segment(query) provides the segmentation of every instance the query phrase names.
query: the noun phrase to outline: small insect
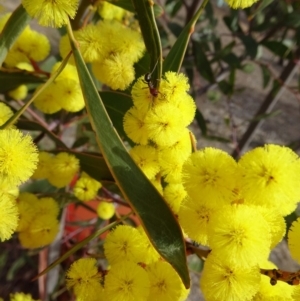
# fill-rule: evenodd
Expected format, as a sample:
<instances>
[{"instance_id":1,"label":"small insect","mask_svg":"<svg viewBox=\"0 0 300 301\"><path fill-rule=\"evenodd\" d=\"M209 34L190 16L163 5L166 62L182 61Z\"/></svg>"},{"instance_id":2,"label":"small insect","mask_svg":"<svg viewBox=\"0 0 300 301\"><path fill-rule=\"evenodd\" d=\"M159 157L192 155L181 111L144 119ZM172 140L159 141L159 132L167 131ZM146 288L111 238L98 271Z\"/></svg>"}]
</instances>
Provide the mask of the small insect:
<instances>
[{"instance_id":1,"label":"small insect","mask_svg":"<svg viewBox=\"0 0 300 301\"><path fill-rule=\"evenodd\" d=\"M149 88L150 94L155 97L157 97L159 93L159 92L151 80L152 75L158 63L158 59L157 61L152 71L153 72L147 73L145 74L144 79L144 80L147 84Z\"/></svg>"}]
</instances>

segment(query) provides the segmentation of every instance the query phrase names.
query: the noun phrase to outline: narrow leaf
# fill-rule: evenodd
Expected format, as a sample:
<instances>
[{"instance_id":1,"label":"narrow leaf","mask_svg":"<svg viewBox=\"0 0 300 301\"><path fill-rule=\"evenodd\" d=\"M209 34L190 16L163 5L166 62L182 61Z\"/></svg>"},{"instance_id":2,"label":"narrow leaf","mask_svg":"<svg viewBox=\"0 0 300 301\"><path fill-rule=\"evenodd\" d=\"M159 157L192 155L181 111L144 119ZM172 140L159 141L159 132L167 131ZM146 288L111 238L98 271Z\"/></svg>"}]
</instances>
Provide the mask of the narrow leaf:
<instances>
[{"instance_id":1,"label":"narrow leaf","mask_svg":"<svg viewBox=\"0 0 300 301\"><path fill-rule=\"evenodd\" d=\"M190 286L189 275L186 262L185 246L181 230L179 225L170 209L160 194L149 181L143 173L138 167L128 153L111 122L105 109L101 99L93 83L85 64L77 47L76 41L72 40L71 43L81 85L91 123L98 139L98 143L102 154L123 195L138 216L153 245L161 255L164 258L171 264L181 277L183 282L186 287ZM69 34L72 38L72 32L69 27Z\"/></svg>"},{"instance_id":2,"label":"narrow leaf","mask_svg":"<svg viewBox=\"0 0 300 301\"><path fill-rule=\"evenodd\" d=\"M266 66L262 65L260 65L262 73L263 81L263 88L266 88L269 83L271 78L271 74L269 70Z\"/></svg>"},{"instance_id":3,"label":"narrow leaf","mask_svg":"<svg viewBox=\"0 0 300 301\"><path fill-rule=\"evenodd\" d=\"M23 30L29 22L31 18L30 17L25 10L22 5L18 5L20 6L14 11L3 29L3 30L0 35L0 66L1 66L6 57L7 53Z\"/></svg>"},{"instance_id":4,"label":"narrow leaf","mask_svg":"<svg viewBox=\"0 0 300 301\"><path fill-rule=\"evenodd\" d=\"M207 58L205 53L202 48L202 46L200 43L196 42L193 43L194 47L194 51L196 63L196 66L198 71L205 79L211 83L214 83L215 81L214 73L213 72L211 68L211 65Z\"/></svg>"},{"instance_id":5,"label":"narrow leaf","mask_svg":"<svg viewBox=\"0 0 300 301\"><path fill-rule=\"evenodd\" d=\"M194 27L196 23L196 22L202 13L208 2L208 0L204 0L203 2L197 11L192 18L185 27L172 47L164 61L163 66L163 73L170 71L179 72L180 69L184 58L189 40L191 35L194 31Z\"/></svg>"},{"instance_id":6,"label":"narrow leaf","mask_svg":"<svg viewBox=\"0 0 300 301\"><path fill-rule=\"evenodd\" d=\"M150 55L151 61L151 68L152 76L154 87L159 88L159 80L161 79L162 69L162 50L159 32L156 24L154 10L153 11L154 2L146 0L132 0L137 16L147 51Z\"/></svg>"}]
</instances>

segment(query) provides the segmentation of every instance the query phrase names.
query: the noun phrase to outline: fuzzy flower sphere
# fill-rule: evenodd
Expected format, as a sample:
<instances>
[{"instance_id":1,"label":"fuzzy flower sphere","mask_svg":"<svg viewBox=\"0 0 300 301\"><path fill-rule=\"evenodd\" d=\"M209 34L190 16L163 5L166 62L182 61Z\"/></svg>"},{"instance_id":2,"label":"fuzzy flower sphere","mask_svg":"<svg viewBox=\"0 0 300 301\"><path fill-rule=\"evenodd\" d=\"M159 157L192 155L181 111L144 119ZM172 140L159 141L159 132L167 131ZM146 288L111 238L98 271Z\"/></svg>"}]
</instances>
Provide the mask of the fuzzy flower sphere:
<instances>
[{"instance_id":1,"label":"fuzzy flower sphere","mask_svg":"<svg viewBox=\"0 0 300 301\"><path fill-rule=\"evenodd\" d=\"M150 294L148 300L163 301L178 301L181 295L181 281L178 275L169 263L162 261L158 261L150 265L148 265L146 270L148 274L150 282Z\"/></svg>"},{"instance_id":2,"label":"fuzzy flower sphere","mask_svg":"<svg viewBox=\"0 0 300 301\"><path fill-rule=\"evenodd\" d=\"M144 301L150 300L148 299L149 293L149 278L147 272L143 268L136 264L128 261L124 261L112 266L112 267L105 278L105 294L107 298L106 300L115 301L131 301L135 300Z\"/></svg>"},{"instance_id":3,"label":"fuzzy flower sphere","mask_svg":"<svg viewBox=\"0 0 300 301\"><path fill-rule=\"evenodd\" d=\"M36 168L38 161L38 155L36 147L33 143L31 136L27 135L23 135L19 130L13 129L5 129L0 131L0 177L6 182L12 186L18 185L27 180L33 173Z\"/></svg>"},{"instance_id":4,"label":"fuzzy flower sphere","mask_svg":"<svg viewBox=\"0 0 300 301\"><path fill-rule=\"evenodd\" d=\"M110 202L103 201L98 205L97 209L97 213L100 218L104 220L108 220L114 216L115 212L115 208L114 204Z\"/></svg>"},{"instance_id":5,"label":"fuzzy flower sphere","mask_svg":"<svg viewBox=\"0 0 300 301\"><path fill-rule=\"evenodd\" d=\"M140 232L136 228L129 226L122 225L115 228L116 229L109 233L106 239L104 246L104 252L106 257L111 264L119 263L125 261L131 261L136 263L143 262L145 255L145 241L142 240Z\"/></svg>"},{"instance_id":6,"label":"fuzzy flower sphere","mask_svg":"<svg viewBox=\"0 0 300 301\"><path fill-rule=\"evenodd\" d=\"M52 185L56 187L61 188L69 184L78 171L79 169L79 161L74 155L63 152L55 156L51 161L51 168L48 176L48 180Z\"/></svg>"},{"instance_id":7,"label":"fuzzy flower sphere","mask_svg":"<svg viewBox=\"0 0 300 301\"><path fill-rule=\"evenodd\" d=\"M2 195L0 198L0 218L1 222L0 229L0 241L3 241L9 239L15 231L18 225L18 211L15 200L10 198L6 195Z\"/></svg>"},{"instance_id":8,"label":"fuzzy flower sphere","mask_svg":"<svg viewBox=\"0 0 300 301\"><path fill-rule=\"evenodd\" d=\"M57 0L53 1L45 0L22 0L22 4L30 16L38 19L39 24L43 26L60 27L68 23L69 16L72 20L75 16L78 5L78 0Z\"/></svg>"},{"instance_id":9,"label":"fuzzy flower sphere","mask_svg":"<svg viewBox=\"0 0 300 301\"><path fill-rule=\"evenodd\" d=\"M246 203L263 206L276 209L284 216L292 212L296 207L296 205L300 198L299 182L300 182L300 162L296 153L287 147L276 145L264 145L266 146L256 148L248 152L242 156L238 163L242 175L240 178L241 193L245 198Z\"/></svg>"},{"instance_id":10,"label":"fuzzy flower sphere","mask_svg":"<svg viewBox=\"0 0 300 301\"><path fill-rule=\"evenodd\" d=\"M237 266L253 266L264 260L268 257L270 250L270 232L268 224L258 210L245 205L225 205L213 215L210 221L208 229L208 237L209 245L213 251L218 252L219 258L227 262L231 262Z\"/></svg>"},{"instance_id":11,"label":"fuzzy flower sphere","mask_svg":"<svg viewBox=\"0 0 300 301\"><path fill-rule=\"evenodd\" d=\"M7 120L13 116L13 112L5 103L1 102L0 103L0 126L4 124Z\"/></svg>"},{"instance_id":12,"label":"fuzzy flower sphere","mask_svg":"<svg viewBox=\"0 0 300 301\"><path fill-rule=\"evenodd\" d=\"M86 300L93 301L100 300L101 295L103 290L100 283L101 277L100 273L98 272L97 263L96 259L92 258L83 258L74 262L71 266L67 272L66 277L66 283L68 288L73 290L77 300Z\"/></svg>"},{"instance_id":13,"label":"fuzzy flower sphere","mask_svg":"<svg viewBox=\"0 0 300 301\"><path fill-rule=\"evenodd\" d=\"M10 301L35 301L30 294L18 293L14 293L16 294L11 294L10 297ZM37 301L39 301L38 299Z\"/></svg>"},{"instance_id":14,"label":"fuzzy flower sphere","mask_svg":"<svg viewBox=\"0 0 300 301\"><path fill-rule=\"evenodd\" d=\"M209 147L193 153L183 165L183 183L186 190L190 197L200 202L204 200L210 204L218 206L220 204L229 203L232 197L232 192L235 186L237 170L237 165L233 158L223 151Z\"/></svg>"},{"instance_id":15,"label":"fuzzy flower sphere","mask_svg":"<svg viewBox=\"0 0 300 301\"><path fill-rule=\"evenodd\" d=\"M179 209L178 215L180 224L185 232L190 238L203 245L208 247L208 228L210 221L212 217L215 213L217 209L209 205L204 202L199 202L194 199L187 197L182 203Z\"/></svg>"},{"instance_id":16,"label":"fuzzy flower sphere","mask_svg":"<svg viewBox=\"0 0 300 301\"><path fill-rule=\"evenodd\" d=\"M97 196L98 190L102 187L101 183L87 175L88 174L83 173L82 175L76 183L73 190L74 190L74 194L79 200L84 201L88 201L93 199Z\"/></svg>"},{"instance_id":17,"label":"fuzzy flower sphere","mask_svg":"<svg viewBox=\"0 0 300 301\"><path fill-rule=\"evenodd\" d=\"M292 256L299 264L300 262L300 219L299 217L297 220L293 222L291 227L288 233L288 245Z\"/></svg>"},{"instance_id":18,"label":"fuzzy flower sphere","mask_svg":"<svg viewBox=\"0 0 300 301\"><path fill-rule=\"evenodd\" d=\"M206 301L250 301L259 289L260 275L259 268L253 267L246 267L242 268L233 264L229 264L218 258L218 254L211 253L206 260L200 281L200 286Z\"/></svg>"},{"instance_id":19,"label":"fuzzy flower sphere","mask_svg":"<svg viewBox=\"0 0 300 301\"><path fill-rule=\"evenodd\" d=\"M226 0L226 1L230 7L234 8L235 9L239 9L239 8L243 9L251 6L259 0Z\"/></svg>"}]
</instances>

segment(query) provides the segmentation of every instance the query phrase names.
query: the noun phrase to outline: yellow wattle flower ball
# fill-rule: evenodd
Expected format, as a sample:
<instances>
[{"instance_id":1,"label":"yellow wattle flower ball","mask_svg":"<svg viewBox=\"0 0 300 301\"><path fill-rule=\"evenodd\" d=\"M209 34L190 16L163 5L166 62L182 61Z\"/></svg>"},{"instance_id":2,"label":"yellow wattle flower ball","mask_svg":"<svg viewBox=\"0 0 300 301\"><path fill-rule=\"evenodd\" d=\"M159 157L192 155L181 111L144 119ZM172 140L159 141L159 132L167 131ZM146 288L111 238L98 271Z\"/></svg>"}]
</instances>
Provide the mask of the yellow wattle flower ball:
<instances>
[{"instance_id":1,"label":"yellow wattle flower ball","mask_svg":"<svg viewBox=\"0 0 300 301\"><path fill-rule=\"evenodd\" d=\"M1 102L0 103L0 126L4 124L7 120L13 116L13 112L5 103Z\"/></svg>"},{"instance_id":2,"label":"yellow wattle flower ball","mask_svg":"<svg viewBox=\"0 0 300 301\"><path fill-rule=\"evenodd\" d=\"M264 260L269 257L271 240L270 239L270 230L268 225L258 210L253 207L245 205L225 205L213 214L209 222L208 231L208 240L210 248L216 253L220 259L231 263L236 266L241 266L241 268L249 266L255 266Z\"/></svg>"},{"instance_id":3,"label":"yellow wattle flower ball","mask_svg":"<svg viewBox=\"0 0 300 301\"><path fill-rule=\"evenodd\" d=\"M270 208L277 209L279 213L285 216L295 210L297 203L300 198L300 191L298 187L300 180L300 161L297 154L293 152L290 148L282 146L269 144L262 147L258 147L248 152L241 157L238 164L241 174L239 178L241 193L245 199L245 203L263 206Z\"/></svg>"},{"instance_id":4,"label":"yellow wattle flower ball","mask_svg":"<svg viewBox=\"0 0 300 301\"><path fill-rule=\"evenodd\" d=\"M98 12L101 17L106 20L111 20L115 19L116 20L121 21L125 14L126 14L126 10L123 9L110 3L105 1L101 1L99 6L98 8Z\"/></svg>"},{"instance_id":5,"label":"yellow wattle flower ball","mask_svg":"<svg viewBox=\"0 0 300 301\"><path fill-rule=\"evenodd\" d=\"M133 66L130 61L126 55L117 54L117 55L110 57L106 58L101 61L97 61L92 64L93 68L93 72L96 78L101 82L105 84L114 90L125 90L130 84L134 79L135 72Z\"/></svg>"},{"instance_id":6,"label":"yellow wattle flower ball","mask_svg":"<svg viewBox=\"0 0 300 301\"><path fill-rule=\"evenodd\" d=\"M196 200L188 197L182 201L178 214L179 222L184 231L188 236L188 237L201 244L205 246L209 246L208 239L208 229L211 219L214 215L218 208L209 205L205 200L202 202Z\"/></svg>"},{"instance_id":7,"label":"yellow wattle flower ball","mask_svg":"<svg viewBox=\"0 0 300 301\"><path fill-rule=\"evenodd\" d=\"M22 193L21 192L17 200L17 205L20 217L17 229L18 232L24 231L28 228L36 214L36 210L38 202L38 199L34 194L26 192Z\"/></svg>"},{"instance_id":8,"label":"yellow wattle flower ball","mask_svg":"<svg viewBox=\"0 0 300 301\"><path fill-rule=\"evenodd\" d=\"M212 252L206 259L200 280L200 287L206 300L213 301L250 301L259 289L260 277L261 277L259 267L243 267L232 264L222 260L218 257L219 252Z\"/></svg>"},{"instance_id":9,"label":"yellow wattle flower ball","mask_svg":"<svg viewBox=\"0 0 300 301\"><path fill-rule=\"evenodd\" d=\"M145 118L147 113L146 111L142 111L139 109L135 107L131 107L125 114L124 116L123 123L124 130L127 136L134 142L138 144L145 145L148 143L149 138L149 134L147 130L146 129Z\"/></svg>"},{"instance_id":10,"label":"yellow wattle flower ball","mask_svg":"<svg viewBox=\"0 0 300 301\"><path fill-rule=\"evenodd\" d=\"M58 188L61 188L69 184L73 178L79 170L80 164L79 166L79 161L74 155L63 152L59 153L59 154L52 158L51 167L47 180L54 186Z\"/></svg>"},{"instance_id":11,"label":"yellow wattle flower ball","mask_svg":"<svg viewBox=\"0 0 300 301\"><path fill-rule=\"evenodd\" d=\"M293 222L289 230L288 235L288 244L291 255L295 261L296 260L299 264L300 262L300 238L299 240L300 234L300 218L297 219L297 220Z\"/></svg>"},{"instance_id":12,"label":"yellow wattle flower ball","mask_svg":"<svg viewBox=\"0 0 300 301\"><path fill-rule=\"evenodd\" d=\"M52 243L56 236L59 230L59 225L58 220L54 216L46 214L42 214L36 216L31 222L27 229L25 231L19 232L19 238L21 245L25 248L33 249L34 248L39 248Z\"/></svg>"},{"instance_id":13,"label":"yellow wattle flower ball","mask_svg":"<svg viewBox=\"0 0 300 301\"><path fill-rule=\"evenodd\" d=\"M2 195L0 198L0 219L1 223L0 228L0 241L3 241L9 239L16 230L18 225L18 211L15 200L11 198L6 195Z\"/></svg>"},{"instance_id":14,"label":"yellow wattle flower ball","mask_svg":"<svg viewBox=\"0 0 300 301\"><path fill-rule=\"evenodd\" d=\"M103 293L103 289L100 283L101 279L101 275L98 271L96 259L92 258L83 258L74 262L70 267L66 274L66 284L67 288L73 290L77 300L86 300L93 301L102 300L101 296Z\"/></svg>"},{"instance_id":15,"label":"yellow wattle flower ball","mask_svg":"<svg viewBox=\"0 0 300 301\"><path fill-rule=\"evenodd\" d=\"M159 172L160 168L158 163L157 150L153 146L147 145L146 146L142 145L136 145L130 150L130 154L133 159L136 163L142 170L147 177L147 178L151 179L152 178Z\"/></svg>"},{"instance_id":16,"label":"yellow wattle flower ball","mask_svg":"<svg viewBox=\"0 0 300 301\"><path fill-rule=\"evenodd\" d=\"M147 113L145 119L145 128L148 134L150 139L156 144L161 147L168 147L172 145L178 141L185 133L185 124L182 123L181 114L180 110L177 107L167 102L166 103L160 104L154 107L149 111Z\"/></svg>"},{"instance_id":17,"label":"yellow wattle flower ball","mask_svg":"<svg viewBox=\"0 0 300 301\"><path fill-rule=\"evenodd\" d=\"M10 294L10 301L39 301L41 300L37 300L33 299L31 295L29 294L22 293L20 292L21 293Z\"/></svg>"},{"instance_id":18,"label":"yellow wattle flower ball","mask_svg":"<svg viewBox=\"0 0 300 301\"><path fill-rule=\"evenodd\" d=\"M105 285L104 289L106 298L106 300L115 301L131 301L135 300L144 301L150 300L148 299L149 293L149 278L147 273L142 267L137 264L130 261L122 261L117 264L112 266L105 278Z\"/></svg>"},{"instance_id":19,"label":"yellow wattle flower ball","mask_svg":"<svg viewBox=\"0 0 300 301\"><path fill-rule=\"evenodd\" d=\"M43 26L60 27L68 23L69 16L72 20L75 16L79 1L77 0L57 0L53 1L43 0L22 0L22 4L30 16L38 19L39 24Z\"/></svg>"},{"instance_id":20,"label":"yellow wattle flower ball","mask_svg":"<svg viewBox=\"0 0 300 301\"><path fill-rule=\"evenodd\" d=\"M215 148L208 147L191 154L190 156L184 163L182 172L183 174L182 181L187 192L190 197L200 202L204 201L211 205L214 205L218 207L223 204L227 204L231 202L234 188L235 188L238 168L235 160L230 155L223 151Z\"/></svg>"},{"instance_id":21,"label":"yellow wattle flower ball","mask_svg":"<svg viewBox=\"0 0 300 301\"><path fill-rule=\"evenodd\" d=\"M14 129L5 129L0 131L0 177L7 183L12 186L16 186L29 179L29 178L33 173L36 168L38 161L38 155L36 147L33 143L31 136L27 135L23 135L21 131Z\"/></svg>"},{"instance_id":22,"label":"yellow wattle flower ball","mask_svg":"<svg viewBox=\"0 0 300 301\"><path fill-rule=\"evenodd\" d=\"M118 226L112 231L107 235L104 245L104 253L106 257L110 264L114 265L124 261L131 261L136 263L143 262L145 255L146 250L145 245L145 241L142 240L140 232L135 228L130 226L124 225Z\"/></svg>"},{"instance_id":23,"label":"yellow wattle flower ball","mask_svg":"<svg viewBox=\"0 0 300 301\"><path fill-rule=\"evenodd\" d=\"M47 178L50 170L52 155L51 153L41 151L40 153L39 151L39 161L37 167L37 168L32 176L33 179L42 179Z\"/></svg>"},{"instance_id":24,"label":"yellow wattle flower ball","mask_svg":"<svg viewBox=\"0 0 300 301\"><path fill-rule=\"evenodd\" d=\"M146 270L148 274L150 283L150 289L149 300L161 301L170 300L179 300L181 293L181 281L178 275L175 271L170 264L164 261L158 261L151 264L146 267Z\"/></svg>"},{"instance_id":25,"label":"yellow wattle flower ball","mask_svg":"<svg viewBox=\"0 0 300 301\"><path fill-rule=\"evenodd\" d=\"M234 8L235 9L241 8L243 9L251 6L259 0L226 0L226 1L230 7Z\"/></svg>"},{"instance_id":26,"label":"yellow wattle flower ball","mask_svg":"<svg viewBox=\"0 0 300 301\"><path fill-rule=\"evenodd\" d=\"M109 202L102 201L98 206L97 209L97 213L100 218L104 220L108 220L113 217L113 216L115 213L115 207L113 203Z\"/></svg>"},{"instance_id":27,"label":"yellow wattle flower ball","mask_svg":"<svg viewBox=\"0 0 300 301\"><path fill-rule=\"evenodd\" d=\"M84 173L82 175L77 181L73 189L74 194L79 200L84 201L88 201L92 200L97 196L98 190L102 187L101 183L87 175L88 174Z\"/></svg>"},{"instance_id":28,"label":"yellow wattle flower ball","mask_svg":"<svg viewBox=\"0 0 300 301\"><path fill-rule=\"evenodd\" d=\"M41 61L45 59L49 55L50 51L50 42L46 36L38 32L31 30L28 25L18 38L8 53L7 57L5 58L5 62L7 65L12 67L24 62L30 63L30 60L37 61Z\"/></svg>"}]
</instances>

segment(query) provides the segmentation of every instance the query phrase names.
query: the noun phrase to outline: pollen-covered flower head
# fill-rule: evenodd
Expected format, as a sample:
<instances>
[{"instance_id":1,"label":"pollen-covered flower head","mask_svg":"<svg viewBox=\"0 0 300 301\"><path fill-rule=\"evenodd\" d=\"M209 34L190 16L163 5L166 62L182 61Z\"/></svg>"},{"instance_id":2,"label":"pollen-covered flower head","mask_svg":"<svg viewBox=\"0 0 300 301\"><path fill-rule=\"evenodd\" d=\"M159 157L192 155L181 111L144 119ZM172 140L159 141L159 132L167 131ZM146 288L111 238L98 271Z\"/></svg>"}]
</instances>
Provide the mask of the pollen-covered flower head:
<instances>
[{"instance_id":1,"label":"pollen-covered flower head","mask_svg":"<svg viewBox=\"0 0 300 301\"><path fill-rule=\"evenodd\" d=\"M242 176L240 177L241 191L245 198L245 202L252 204L276 208L282 215L286 215L292 212L296 207L296 205L300 198L300 191L298 187L300 180L300 162L296 153L287 147L276 145L264 145L266 146L256 148L248 152L242 156L238 163Z\"/></svg>"},{"instance_id":2,"label":"pollen-covered flower head","mask_svg":"<svg viewBox=\"0 0 300 301\"><path fill-rule=\"evenodd\" d=\"M49 114L53 114L57 112L62 109L61 103L59 98L57 98L57 93L59 90L59 85L58 85L54 82L55 83L50 84L43 92L34 99L34 106L38 109L44 113Z\"/></svg>"},{"instance_id":3,"label":"pollen-covered flower head","mask_svg":"<svg viewBox=\"0 0 300 301\"><path fill-rule=\"evenodd\" d=\"M36 211L37 205L39 201L37 197L34 194L26 192L22 192L19 196L17 200L17 205L19 213L19 217L20 217L17 230L18 232L26 230L29 226L33 219L36 214Z\"/></svg>"},{"instance_id":4,"label":"pollen-covered flower head","mask_svg":"<svg viewBox=\"0 0 300 301\"><path fill-rule=\"evenodd\" d=\"M10 301L39 301L41 300L37 300L33 299L31 295L29 294L27 294L19 292L20 293L10 294Z\"/></svg>"},{"instance_id":5,"label":"pollen-covered flower head","mask_svg":"<svg viewBox=\"0 0 300 301\"><path fill-rule=\"evenodd\" d=\"M260 275L260 271L258 267L243 267L229 263L219 258L219 251L214 254L214 250L207 258L205 262L204 267L200 281L200 287L206 300L213 301L218 301L222 300L231 301L250 301L259 289Z\"/></svg>"},{"instance_id":6,"label":"pollen-covered flower head","mask_svg":"<svg viewBox=\"0 0 300 301\"><path fill-rule=\"evenodd\" d=\"M243 9L251 6L259 0L226 0L226 1L230 7L234 8L235 9L239 9L239 8Z\"/></svg>"},{"instance_id":7,"label":"pollen-covered flower head","mask_svg":"<svg viewBox=\"0 0 300 301\"><path fill-rule=\"evenodd\" d=\"M38 161L38 155L36 147L33 143L31 136L27 135L23 135L19 130L15 129L5 129L0 131L0 177L7 183L12 186L18 185L27 180L33 173L36 168Z\"/></svg>"},{"instance_id":8,"label":"pollen-covered flower head","mask_svg":"<svg viewBox=\"0 0 300 301\"><path fill-rule=\"evenodd\" d=\"M0 126L2 126L7 120L13 116L13 112L5 103L1 102L0 103Z\"/></svg>"},{"instance_id":9,"label":"pollen-covered flower head","mask_svg":"<svg viewBox=\"0 0 300 301\"><path fill-rule=\"evenodd\" d=\"M179 73L169 71L164 74L163 80L160 86L160 91L161 93L166 99L169 103L177 102L177 99L185 95L188 91L190 87L188 81L188 79L185 74L181 73L177 74Z\"/></svg>"},{"instance_id":10,"label":"pollen-covered flower head","mask_svg":"<svg viewBox=\"0 0 300 301\"><path fill-rule=\"evenodd\" d=\"M33 179L42 179L47 178L50 170L52 156L50 153L41 151L40 153L39 151L39 161L37 167L37 168L32 176Z\"/></svg>"},{"instance_id":11,"label":"pollen-covered flower head","mask_svg":"<svg viewBox=\"0 0 300 301\"><path fill-rule=\"evenodd\" d=\"M97 208L97 213L100 218L104 220L108 220L114 216L115 212L115 207L113 203L102 200L99 204Z\"/></svg>"},{"instance_id":12,"label":"pollen-covered flower head","mask_svg":"<svg viewBox=\"0 0 300 301\"><path fill-rule=\"evenodd\" d=\"M200 202L189 197L187 197L182 203L179 209L178 216L180 225L181 225L184 231L188 236L188 237L201 244L205 246L209 246L208 239L208 227L212 217L215 213L217 209L213 206L209 206L209 203L205 202L206 201Z\"/></svg>"},{"instance_id":13,"label":"pollen-covered flower head","mask_svg":"<svg viewBox=\"0 0 300 301\"><path fill-rule=\"evenodd\" d=\"M18 211L15 200L11 198L6 195L2 195L0 198L0 218L1 222L0 229L0 241L3 241L8 239L11 238L12 234L15 232L18 225Z\"/></svg>"},{"instance_id":14,"label":"pollen-covered flower head","mask_svg":"<svg viewBox=\"0 0 300 301\"><path fill-rule=\"evenodd\" d=\"M125 90L130 84L134 79L135 72L133 66L128 59L127 55L121 54L117 54L107 58L99 62L94 62L92 66L93 66L93 72L96 78L101 82L109 86L114 90Z\"/></svg>"},{"instance_id":15,"label":"pollen-covered flower head","mask_svg":"<svg viewBox=\"0 0 300 301\"><path fill-rule=\"evenodd\" d=\"M142 145L138 145L134 147L130 150L130 154L133 159L136 163L142 170L146 176L150 179L152 178L159 172L160 168L158 163L157 150L153 147L149 145L144 146Z\"/></svg>"},{"instance_id":16,"label":"pollen-covered flower head","mask_svg":"<svg viewBox=\"0 0 300 301\"><path fill-rule=\"evenodd\" d=\"M100 1L99 7L98 8L98 12L101 17L105 20L116 20L121 21L125 14L126 14L126 10L123 9L117 6L105 1Z\"/></svg>"},{"instance_id":17,"label":"pollen-covered flower head","mask_svg":"<svg viewBox=\"0 0 300 301\"><path fill-rule=\"evenodd\" d=\"M286 223L284 217L276 210L272 208L268 208L261 206L254 206L255 210L258 210L268 225L270 230L270 236L271 242L270 249L272 249L281 241L284 236L286 232Z\"/></svg>"},{"instance_id":18,"label":"pollen-covered flower head","mask_svg":"<svg viewBox=\"0 0 300 301\"><path fill-rule=\"evenodd\" d=\"M140 76L133 86L131 92L133 102L135 107L139 110L144 111L148 111L152 106L157 99L152 96L151 94L148 86L144 79L144 76Z\"/></svg>"},{"instance_id":19,"label":"pollen-covered flower head","mask_svg":"<svg viewBox=\"0 0 300 301\"><path fill-rule=\"evenodd\" d=\"M95 301L101 299L101 295L103 294L103 289L100 283L101 278L101 274L98 272L97 263L96 259L92 258L83 258L74 262L70 267L66 274L66 284L68 288L73 290L77 300L88 300Z\"/></svg>"},{"instance_id":20,"label":"pollen-covered flower head","mask_svg":"<svg viewBox=\"0 0 300 301\"><path fill-rule=\"evenodd\" d=\"M170 264L164 261L158 261L154 263L147 266L146 270L148 274L150 282L150 292L148 300L163 301L172 301L179 300L181 293L181 281L178 275L175 271Z\"/></svg>"},{"instance_id":21,"label":"pollen-covered flower head","mask_svg":"<svg viewBox=\"0 0 300 301\"><path fill-rule=\"evenodd\" d=\"M101 38L101 32L99 26L98 26L94 24L88 24L88 25L76 32L75 36L78 42L79 42L80 48L81 53L85 62L93 62L98 60L101 61L105 55L103 42ZM70 46L69 45L69 50L71 50Z\"/></svg>"},{"instance_id":22,"label":"pollen-covered flower head","mask_svg":"<svg viewBox=\"0 0 300 301\"><path fill-rule=\"evenodd\" d=\"M300 262L300 238L299 240L300 234L300 218L297 219L297 220L293 222L289 230L288 235L288 244L291 255L295 261L296 260L299 264Z\"/></svg>"},{"instance_id":23,"label":"pollen-covered flower head","mask_svg":"<svg viewBox=\"0 0 300 301\"><path fill-rule=\"evenodd\" d=\"M74 194L79 200L84 201L89 201L93 199L97 196L98 190L102 187L101 183L84 173L82 175L77 181L73 189L74 193Z\"/></svg>"},{"instance_id":24,"label":"pollen-covered flower head","mask_svg":"<svg viewBox=\"0 0 300 301\"><path fill-rule=\"evenodd\" d=\"M44 60L49 54L50 50L50 42L46 36L38 32L31 30L28 25L23 31L14 44L6 56L5 61L6 65L13 67L17 65L24 62L30 63L30 59L37 62Z\"/></svg>"},{"instance_id":25,"label":"pollen-covered flower head","mask_svg":"<svg viewBox=\"0 0 300 301\"><path fill-rule=\"evenodd\" d=\"M63 152L57 155L53 158L52 159L50 172L48 177L48 181L54 186L60 188L65 186L69 184L78 171L80 166L79 165L79 161L74 155Z\"/></svg>"},{"instance_id":26,"label":"pollen-covered flower head","mask_svg":"<svg viewBox=\"0 0 300 301\"><path fill-rule=\"evenodd\" d=\"M124 130L128 137L134 142L138 144L146 145L148 142L149 138L149 134L146 129L145 119L147 111L142 111L135 107L133 107L128 110L124 116L123 123Z\"/></svg>"},{"instance_id":27,"label":"pollen-covered flower head","mask_svg":"<svg viewBox=\"0 0 300 301\"><path fill-rule=\"evenodd\" d=\"M187 196L187 194L181 182L174 182L176 183L171 183L164 187L163 194L164 197L166 201L169 205L174 213L177 214L178 214L180 206L182 202Z\"/></svg>"},{"instance_id":28,"label":"pollen-covered flower head","mask_svg":"<svg viewBox=\"0 0 300 301\"><path fill-rule=\"evenodd\" d=\"M52 243L56 236L59 230L59 225L58 221L54 216L47 214L43 214L39 215L36 215L26 230L19 232L19 239L21 244L24 248L28 248L32 249L35 248L39 248Z\"/></svg>"},{"instance_id":29,"label":"pollen-covered flower head","mask_svg":"<svg viewBox=\"0 0 300 301\"><path fill-rule=\"evenodd\" d=\"M268 257L270 250L270 232L268 224L258 210L253 207L242 205L225 205L214 213L210 220L208 231L208 239L209 245L214 252L218 255L220 259L238 266L244 267L257 265Z\"/></svg>"},{"instance_id":30,"label":"pollen-covered flower head","mask_svg":"<svg viewBox=\"0 0 300 301\"><path fill-rule=\"evenodd\" d=\"M156 106L146 114L145 121L145 127L150 139L159 146L163 147L167 147L172 145L181 138L184 134L185 125L186 124L182 123L181 114L180 110L173 105L168 103L164 103Z\"/></svg>"},{"instance_id":31,"label":"pollen-covered flower head","mask_svg":"<svg viewBox=\"0 0 300 301\"><path fill-rule=\"evenodd\" d=\"M110 264L118 263L124 261L131 261L136 263L143 262L145 254L145 242L141 239L141 235L139 231L135 228L130 226L124 225L120 225L115 228L115 230L111 231L106 238L104 245L104 252L106 257Z\"/></svg>"},{"instance_id":32,"label":"pollen-covered flower head","mask_svg":"<svg viewBox=\"0 0 300 301\"><path fill-rule=\"evenodd\" d=\"M202 200L211 204L218 206L225 203L230 203L235 185L237 173L237 165L233 158L223 151L211 147L207 147L192 154L183 165L183 182L184 186L191 198Z\"/></svg>"},{"instance_id":33,"label":"pollen-covered flower head","mask_svg":"<svg viewBox=\"0 0 300 301\"><path fill-rule=\"evenodd\" d=\"M69 112L77 112L83 109L85 105L84 99L82 93L79 82L76 81L72 79L61 79L56 81L56 85L57 87L56 91L55 98L59 100L62 108Z\"/></svg>"},{"instance_id":34,"label":"pollen-covered flower head","mask_svg":"<svg viewBox=\"0 0 300 301\"><path fill-rule=\"evenodd\" d=\"M39 24L43 26L60 27L68 23L69 16L72 20L75 16L78 5L79 0L57 0L53 1L45 0L22 0L22 4L30 16L38 19Z\"/></svg>"},{"instance_id":35,"label":"pollen-covered flower head","mask_svg":"<svg viewBox=\"0 0 300 301\"><path fill-rule=\"evenodd\" d=\"M150 300L148 299L149 293L149 278L147 273L142 267L135 263L128 261L122 261L117 264L112 266L105 278L105 292L106 300L115 301L130 301L134 300L145 301Z\"/></svg>"}]
</instances>

